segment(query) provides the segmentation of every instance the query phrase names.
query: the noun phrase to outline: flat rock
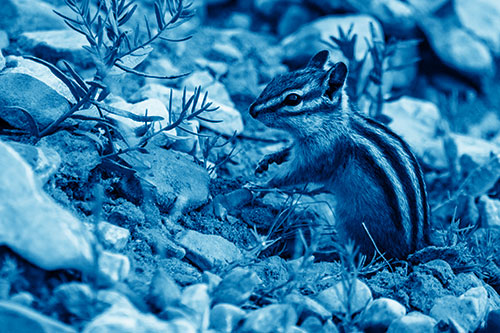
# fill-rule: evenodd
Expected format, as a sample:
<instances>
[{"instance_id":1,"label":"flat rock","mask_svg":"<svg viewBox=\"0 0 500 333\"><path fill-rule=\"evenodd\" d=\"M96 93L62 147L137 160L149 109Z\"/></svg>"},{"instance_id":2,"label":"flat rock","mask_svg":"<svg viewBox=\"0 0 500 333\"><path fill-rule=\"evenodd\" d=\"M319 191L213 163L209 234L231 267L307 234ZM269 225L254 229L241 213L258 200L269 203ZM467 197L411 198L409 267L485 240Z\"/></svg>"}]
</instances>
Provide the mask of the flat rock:
<instances>
[{"instance_id":1,"label":"flat rock","mask_svg":"<svg viewBox=\"0 0 500 333\"><path fill-rule=\"evenodd\" d=\"M262 282L262 281L255 272L245 268L237 267L228 273L216 287L213 293L213 304L222 303L227 303L235 305L241 305L249 299L253 292Z\"/></svg>"},{"instance_id":2,"label":"flat rock","mask_svg":"<svg viewBox=\"0 0 500 333\"><path fill-rule=\"evenodd\" d=\"M204 270L210 270L217 267L223 267L231 263L242 259L242 255L240 251L233 243L218 235L208 235L192 230L187 230L176 235L176 239L186 250L186 256L199 267Z\"/></svg>"},{"instance_id":3,"label":"flat rock","mask_svg":"<svg viewBox=\"0 0 500 333\"><path fill-rule=\"evenodd\" d=\"M18 44L23 50L48 61L55 62L61 59L67 60L74 64L78 65L85 68L90 66L93 62L91 54L82 47L89 44L85 36L74 31L68 28L68 29L42 31L23 32L17 40Z\"/></svg>"},{"instance_id":4,"label":"flat rock","mask_svg":"<svg viewBox=\"0 0 500 333\"><path fill-rule=\"evenodd\" d=\"M53 11L55 8L46 2L39 0L2 0L2 14L0 17L0 29L4 29L10 33L15 34L20 32L53 29L57 29L66 27L64 21L57 15Z\"/></svg>"},{"instance_id":5,"label":"flat rock","mask_svg":"<svg viewBox=\"0 0 500 333\"><path fill-rule=\"evenodd\" d=\"M77 218L60 206L42 190L32 170L16 151L7 144L0 142L0 164L3 170L0 176L0 221L0 244L6 245L30 262L40 267L48 270L61 269L76 269L86 272L92 269L93 258L91 241L92 237Z\"/></svg>"},{"instance_id":6,"label":"flat rock","mask_svg":"<svg viewBox=\"0 0 500 333\"><path fill-rule=\"evenodd\" d=\"M150 144L146 147L149 153L145 154L138 152L134 152L128 156L122 156L132 165L136 165L136 169L139 176L153 186L156 192L156 202L162 212L168 212L170 220L175 220L188 210L197 208L207 202L209 194L208 188L209 182L209 177L205 169L193 162L192 158L185 154L171 150L167 150L156 146L154 144Z\"/></svg>"},{"instance_id":7,"label":"flat rock","mask_svg":"<svg viewBox=\"0 0 500 333\"><path fill-rule=\"evenodd\" d=\"M0 301L0 313L1 331L4 332L29 333L37 332L42 333L76 333L77 331L71 327L42 314L28 307L23 306L10 301Z\"/></svg>"},{"instance_id":8,"label":"flat rock","mask_svg":"<svg viewBox=\"0 0 500 333\"><path fill-rule=\"evenodd\" d=\"M500 22L498 18L500 17L500 3L496 0L477 0L473 2L465 0L455 0L453 3L455 11L462 25L467 29L486 42L492 51L496 56L500 55Z\"/></svg>"}]
</instances>

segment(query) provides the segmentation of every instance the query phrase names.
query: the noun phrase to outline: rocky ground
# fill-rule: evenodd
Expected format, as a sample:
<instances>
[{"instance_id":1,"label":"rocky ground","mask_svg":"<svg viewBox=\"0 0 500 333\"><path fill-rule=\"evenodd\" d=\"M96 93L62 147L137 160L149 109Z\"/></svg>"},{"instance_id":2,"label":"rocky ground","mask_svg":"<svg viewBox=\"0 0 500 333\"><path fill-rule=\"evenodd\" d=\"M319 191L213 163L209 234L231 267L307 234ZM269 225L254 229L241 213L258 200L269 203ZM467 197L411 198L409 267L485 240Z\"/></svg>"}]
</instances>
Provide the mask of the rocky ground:
<instances>
[{"instance_id":1,"label":"rocky ground","mask_svg":"<svg viewBox=\"0 0 500 333\"><path fill-rule=\"evenodd\" d=\"M3 0L0 24L0 332L13 332L491 332L500 332L500 73L500 6L496 0L386 0L374 1L344 0L254 1L197 0L174 20L180 1L136 1L137 8L122 1ZM401 261L361 257L351 245L336 242L331 198L324 195L309 196L262 187L268 175L256 177L253 170L264 155L287 145L288 134L265 127L248 116L248 107L274 75L303 66L313 54L328 48L332 58L350 64L349 92L362 111L386 123L409 143L423 166L432 209L432 245ZM162 37L174 39L192 38L179 42L153 37L163 29Z\"/></svg>"}]
</instances>

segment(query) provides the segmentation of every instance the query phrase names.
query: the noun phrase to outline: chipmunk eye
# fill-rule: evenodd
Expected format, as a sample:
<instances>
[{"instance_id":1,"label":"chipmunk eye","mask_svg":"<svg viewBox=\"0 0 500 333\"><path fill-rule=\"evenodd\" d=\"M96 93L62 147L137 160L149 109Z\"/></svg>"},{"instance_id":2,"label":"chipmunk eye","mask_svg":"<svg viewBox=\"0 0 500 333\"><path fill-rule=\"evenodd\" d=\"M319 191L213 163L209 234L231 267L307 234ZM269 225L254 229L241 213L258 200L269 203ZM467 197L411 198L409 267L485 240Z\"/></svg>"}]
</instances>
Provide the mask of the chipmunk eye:
<instances>
[{"instance_id":1,"label":"chipmunk eye","mask_svg":"<svg viewBox=\"0 0 500 333\"><path fill-rule=\"evenodd\" d=\"M295 106L301 103L301 96L295 93L292 93L287 95L283 102L286 105L291 106Z\"/></svg>"}]
</instances>

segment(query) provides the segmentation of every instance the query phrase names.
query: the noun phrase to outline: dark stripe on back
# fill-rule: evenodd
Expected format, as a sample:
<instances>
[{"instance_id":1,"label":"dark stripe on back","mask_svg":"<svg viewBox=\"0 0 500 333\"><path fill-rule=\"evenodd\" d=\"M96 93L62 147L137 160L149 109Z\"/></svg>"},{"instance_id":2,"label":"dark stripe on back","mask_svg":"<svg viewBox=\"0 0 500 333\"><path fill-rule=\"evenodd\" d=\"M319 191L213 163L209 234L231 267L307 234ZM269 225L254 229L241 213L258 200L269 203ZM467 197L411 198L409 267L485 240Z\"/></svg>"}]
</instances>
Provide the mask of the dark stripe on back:
<instances>
[{"instance_id":1,"label":"dark stripe on back","mask_svg":"<svg viewBox=\"0 0 500 333\"><path fill-rule=\"evenodd\" d=\"M365 168L368 174L373 173L373 177L382 189L388 205L391 209L391 218L395 225L396 229L400 231L403 230L403 217L400 208L397 195L392 183L388 175L369 152L366 147L358 145L354 153L357 159L361 162L360 165Z\"/></svg>"},{"instance_id":2,"label":"dark stripe on back","mask_svg":"<svg viewBox=\"0 0 500 333\"><path fill-rule=\"evenodd\" d=\"M410 209L411 220L417 222L412 224L411 245L412 251L416 250L419 230L418 225L419 220L418 213L418 207L416 201L416 192L413 187L408 172L395 151L389 147L386 147L387 143L384 142L383 138L373 139L373 140L383 151L389 158L391 165L395 170L403 185L404 190L407 195L408 202ZM399 136L382 124L374 120L364 116L361 117L370 125L382 131L390 137L397 141L410 159L413 169L419 183L420 197L422 202L423 216L423 236L426 243L428 242L428 209L426 193L422 172L418 163L408 144ZM375 133L369 138L378 137Z\"/></svg>"}]
</instances>

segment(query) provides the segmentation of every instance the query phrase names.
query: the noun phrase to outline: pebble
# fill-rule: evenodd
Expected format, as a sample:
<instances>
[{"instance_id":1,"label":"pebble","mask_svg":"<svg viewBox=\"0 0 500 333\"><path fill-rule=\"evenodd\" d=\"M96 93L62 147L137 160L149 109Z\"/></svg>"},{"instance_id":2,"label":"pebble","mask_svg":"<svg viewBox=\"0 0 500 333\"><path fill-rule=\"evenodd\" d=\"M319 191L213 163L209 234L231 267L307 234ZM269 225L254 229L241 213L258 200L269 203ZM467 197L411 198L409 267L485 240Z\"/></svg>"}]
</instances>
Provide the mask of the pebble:
<instances>
[{"instance_id":1,"label":"pebble","mask_svg":"<svg viewBox=\"0 0 500 333\"><path fill-rule=\"evenodd\" d=\"M241 267L236 267L224 276L222 280L216 288L213 294L213 304L223 303L227 303L235 305L239 305L247 301L254 291L262 282L255 272Z\"/></svg>"},{"instance_id":2,"label":"pebble","mask_svg":"<svg viewBox=\"0 0 500 333\"><path fill-rule=\"evenodd\" d=\"M214 306L211 310L210 315L210 328L215 330L218 332L233 332L237 326L240 321L245 317L245 311L234 305L225 303L219 303Z\"/></svg>"},{"instance_id":3,"label":"pebble","mask_svg":"<svg viewBox=\"0 0 500 333\"><path fill-rule=\"evenodd\" d=\"M346 290L347 285L345 281L339 281L337 284L322 291L316 296L316 300L321 304L329 311L334 314L347 314L348 310L350 315L360 312L372 301L372 293L368 286L363 282L357 279L353 283L352 299L348 299L348 293Z\"/></svg>"},{"instance_id":4,"label":"pebble","mask_svg":"<svg viewBox=\"0 0 500 333\"><path fill-rule=\"evenodd\" d=\"M205 331L208 327L210 320L210 305L211 301L210 297L208 293L208 285L202 283L198 283L200 284L195 284L185 287L183 291L181 296L180 303L190 309L194 312L194 322L198 324L199 331Z\"/></svg>"},{"instance_id":5,"label":"pebble","mask_svg":"<svg viewBox=\"0 0 500 333\"><path fill-rule=\"evenodd\" d=\"M362 313L360 319L361 324L359 325L364 329L370 331L379 331L381 332L386 330L394 320L398 319L406 315L406 308L397 301L387 298L379 298L370 303L366 309Z\"/></svg>"},{"instance_id":6,"label":"pebble","mask_svg":"<svg viewBox=\"0 0 500 333\"><path fill-rule=\"evenodd\" d=\"M435 332L435 328L437 321L433 318L416 311L415 312L411 312L405 316L399 318L393 321L387 330L387 333L401 333L399 332L412 333Z\"/></svg>"},{"instance_id":7,"label":"pebble","mask_svg":"<svg viewBox=\"0 0 500 333\"><path fill-rule=\"evenodd\" d=\"M104 244L104 245L117 251L124 249L128 242L130 237L130 232L129 230L104 221L98 223L97 228L99 233L100 239Z\"/></svg>"},{"instance_id":8,"label":"pebble","mask_svg":"<svg viewBox=\"0 0 500 333\"><path fill-rule=\"evenodd\" d=\"M430 311L430 316L439 321L441 320L447 322L452 320L460 327L469 332L474 332L485 318L487 314L488 306L488 293L484 287L478 287L470 289L466 292L458 297L452 296L445 296L437 299Z\"/></svg>"},{"instance_id":9,"label":"pebble","mask_svg":"<svg viewBox=\"0 0 500 333\"><path fill-rule=\"evenodd\" d=\"M247 314L245 321L241 328L241 332L269 333L276 332L287 332L297 321L297 315L293 308L289 305L283 304L271 304L273 305L268 305L253 311Z\"/></svg>"}]
</instances>

